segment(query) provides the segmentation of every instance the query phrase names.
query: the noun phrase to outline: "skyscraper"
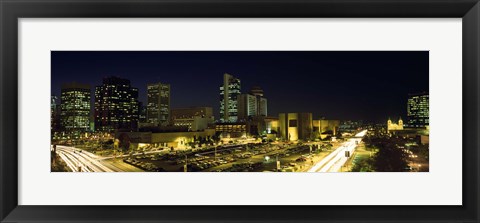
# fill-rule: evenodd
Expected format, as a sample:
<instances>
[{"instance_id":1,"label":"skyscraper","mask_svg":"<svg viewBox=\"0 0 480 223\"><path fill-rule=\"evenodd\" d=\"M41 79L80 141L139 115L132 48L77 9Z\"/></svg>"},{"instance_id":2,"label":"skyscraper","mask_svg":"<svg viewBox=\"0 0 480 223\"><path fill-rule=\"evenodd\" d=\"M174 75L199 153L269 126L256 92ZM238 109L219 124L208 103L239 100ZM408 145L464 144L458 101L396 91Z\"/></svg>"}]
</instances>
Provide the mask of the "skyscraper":
<instances>
[{"instance_id":1,"label":"skyscraper","mask_svg":"<svg viewBox=\"0 0 480 223\"><path fill-rule=\"evenodd\" d=\"M52 133L59 130L60 126L60 111L61 113L60 105L60 101L58 97L56 96L51 96L51 131Z\"/></svg>"},{"instance_id":2,"label":"skyscraper","mask_svg":"<svg viewBox=\"0 0 480 223\"><path fill-rule=\"evenodd\" d=\"M103 83L101 86L97 86L95 90L95 129L98 131L113 131L117 129L124 129L133 130L137 128L139 116L138 88L132 88L129 80L116 77L108 77L103 79Z\"/></svg>"},{"instance_id":3,"label":"skyscraper","mask_svg":"<svg viewBox=\"0 0 480 223\"><path fill-rule=\"evenodd\" d=\"M253 117L257 115L257 101L255 96L250 94L242 94L237 97L238 110L238 121L243 122L247 121L249 117Z\"/></svg>"},{"instance_id":4,"label":"skyscraper","mask_svg":"<svg viewBox=\"0 0 480 223\"><path fill-rule=\"evenodd\" d=\"M148 84L147 87L147 122L155 126L163 126L167 125L170 119L170 84L165 84L158 82L160 83Z\"/></svg>"},{"instance_id":5,"label":"skyscraper","mask_svg":"<svg viewBox=\"0 0 480 223\"><path fill-rule=\"evenodd\" d=\"M407 106L407 121L408 127L416 128L421 127L425 127L429 125L429 95L426 91L421 93L413 94L409 94L409 96Z\"/></svg>"},{"instance_id":6,"label":"skyscraper","mask_svg":"<svg viewBox=\"0 0 480 223\"><path fill-rule=\"evenodd\" d=\"M146 116L147 112L147 109L145 105L144 106L142 102L139 102L139 122L141 123L145 123L147 120Z\"/></svg>"},{"instance_id":7,"label":"skyscraper","mask_svg":"<svg viewBox=\"0 0 480 223\"><path fill-rule=\"evenodd\" d=\"M223 84L220 88L220 122L237 122L238 118L237 98L241 93L241 84L240 79L236 78L230 74L224 73Z\"/></svg>"},{"instance_id":8,"label":"skyscraper","mask_svg":"<svg viewBox=\"0 0 480 223\"><path fill-rule=\"evenodd\" d=\"M263 97L263 90L259 87L253 87L249 94L242 94L238 96L238 121L247 121L251 117L263 117L267 116L267 99Z\"/></svg>"},{"instance_id":9,"label":"skyscraper","mask_svg":"<svg viewBox=\"0 0 480 223\"><path fill-rule=\"evenodd\" d=\"M91 89L89 85L82 84L76 83L67 83L62 85L61 90L61 94L60 115L62 128L69 133L77 133L84 132L89 130L90 125L91 93ZM53 104L53 97L52 102Z\"/></svg>"}]
</instances>

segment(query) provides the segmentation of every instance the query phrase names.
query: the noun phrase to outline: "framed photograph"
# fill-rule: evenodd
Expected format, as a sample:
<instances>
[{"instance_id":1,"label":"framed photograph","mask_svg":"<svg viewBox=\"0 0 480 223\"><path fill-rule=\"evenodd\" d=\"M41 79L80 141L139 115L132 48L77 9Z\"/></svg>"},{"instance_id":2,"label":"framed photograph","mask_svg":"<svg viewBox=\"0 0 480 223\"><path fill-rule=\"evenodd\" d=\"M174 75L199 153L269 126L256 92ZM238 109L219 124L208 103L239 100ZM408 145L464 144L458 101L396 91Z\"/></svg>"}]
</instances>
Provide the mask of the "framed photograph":
<instances>
[{"instance_id":1,"label":"framed photograph","mask_svg":"<svg viewBox=\"0 0 480 223\"><path fill-rule=\"evenodd\" d=\"M0 150L1 185L0 214L2 222L338 222L479 222L479 167L478 137L479 37L480 7L477 0L457 1L299 1L186 1L180 0L116 1L66 0L1 1Z\"/></svg>"}]
</instances>

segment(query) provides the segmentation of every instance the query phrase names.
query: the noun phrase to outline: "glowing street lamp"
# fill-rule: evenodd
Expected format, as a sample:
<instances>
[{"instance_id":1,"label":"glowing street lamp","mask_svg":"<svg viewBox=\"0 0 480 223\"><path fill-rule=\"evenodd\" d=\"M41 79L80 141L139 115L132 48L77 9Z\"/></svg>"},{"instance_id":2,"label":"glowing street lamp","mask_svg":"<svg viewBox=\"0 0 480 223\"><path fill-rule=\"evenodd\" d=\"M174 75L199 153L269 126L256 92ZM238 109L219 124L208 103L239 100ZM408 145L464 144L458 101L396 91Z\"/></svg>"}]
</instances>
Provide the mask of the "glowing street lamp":
<instances>
[{"instance_id":1,"label":"glowing street lamp","mask_svg":"<svg viewBox=\"0 0 480 223\"><path fill-rule=\"evenodd\" d=\"M268 162L270 158L269 156L265 156L265 158L264 158L266 162Z\"/></svg>"}]
</instances>

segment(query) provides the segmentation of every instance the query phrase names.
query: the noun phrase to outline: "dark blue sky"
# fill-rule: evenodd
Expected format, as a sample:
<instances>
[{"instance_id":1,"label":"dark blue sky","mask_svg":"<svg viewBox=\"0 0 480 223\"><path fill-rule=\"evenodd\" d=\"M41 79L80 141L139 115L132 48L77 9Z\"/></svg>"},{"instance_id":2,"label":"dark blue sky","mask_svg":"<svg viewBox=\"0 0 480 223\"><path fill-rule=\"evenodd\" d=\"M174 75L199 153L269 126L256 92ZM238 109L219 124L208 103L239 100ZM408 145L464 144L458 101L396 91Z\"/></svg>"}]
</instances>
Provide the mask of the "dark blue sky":
<instances>
[{"instance_id":1,"label":"dark blue sky","mask_svg":"<svg viewBox=\"0 0 480 223\"><path fill-rule=\"evenodd\" d=\"M75 81L90 84L92 88L92 96L94 86L101 85L102 77L115 76L131 80L133 87L139 88L141 102L146 102L146 83L162 82L171 84L171 98L172 108L194 106L212 106L218 119L219 105L219 87L222 83L224 73L229 73L241 79L243 92L247 92L251 87L257 85L263 88L268 102L269 115L274 116L282 112L313 112L315 118L322 116L326 118L383 121L390 117L406 116L406 106L408 93L415 93L429 90L429 56L428 51L389 52L385 51L352 52L340 51L171 51L52 51L52 94L59 96L61 83Z\"/></svg>"}]
</instances>

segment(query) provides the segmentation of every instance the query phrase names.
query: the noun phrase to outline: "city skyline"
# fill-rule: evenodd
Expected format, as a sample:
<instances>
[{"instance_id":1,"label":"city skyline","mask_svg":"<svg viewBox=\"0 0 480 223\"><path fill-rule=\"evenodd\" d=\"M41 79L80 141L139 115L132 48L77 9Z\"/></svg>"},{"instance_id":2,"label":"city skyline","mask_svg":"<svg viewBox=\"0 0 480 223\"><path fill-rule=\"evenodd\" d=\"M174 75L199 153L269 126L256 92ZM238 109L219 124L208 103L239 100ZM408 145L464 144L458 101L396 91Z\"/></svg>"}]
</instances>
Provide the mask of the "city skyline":
<instances>
[{"instance_id":1,"label":"city skyline","mask_svg":"<svg viewBox=\"0 0 480 223\"><path fill-rule=\"evenodd\" d=\"M90 84L92 89L100 85L103 78L107 76L115 76L130 80L132 87L138 88L140 101L146 106L146 96L147 84L160 82L171 85L171 108L202 106L213 107L216 120L220 119L219 112L218 88L222 83L224 73L230 73L241 80L241 94L248 93L253 86L262 87L268 100L268 116L274 116L286 112L313 112L315 118L322 116L335 119L368 120L378 122L385 122L389 116L395 119L400 116L406 119L406 103L409 93L428 92L428 51L394 52L332 52L328 51L310 52L210 52L118 52L52 51L52 95L59 95L61 84L71 82Z\"/></svg>"},{"instance_id":2,"label":"city skyline","mask_svg":"<svg viewBox=\"0 0 480 223\"><path fill-rule=\"evenodd\" d=\"M429 172L429 129L428 52L52 52L52 62L52 81L53 89L61 82L60 106L57 97L51 96L51 171L64 172L318 172ZM64 60L59 59L57 54L83 54L84 60L66 55ZM103 68L112 71L123 69L115 74L100 77L94 71L104 74ZM83 75L64 75L67 71L78 72L85 70ZM161 74L152 77L147 70ZM96 81L101 78L101 85Z\"/></svg>"}]
</instances>

